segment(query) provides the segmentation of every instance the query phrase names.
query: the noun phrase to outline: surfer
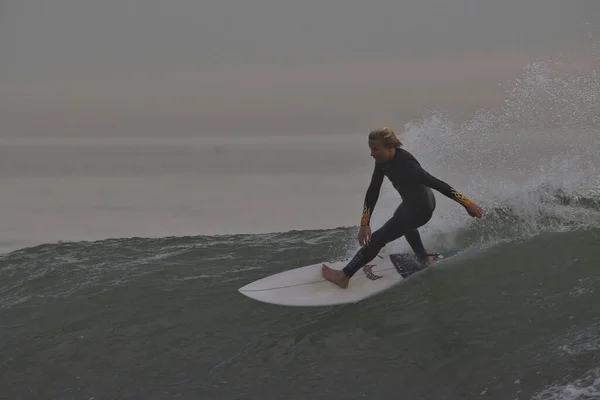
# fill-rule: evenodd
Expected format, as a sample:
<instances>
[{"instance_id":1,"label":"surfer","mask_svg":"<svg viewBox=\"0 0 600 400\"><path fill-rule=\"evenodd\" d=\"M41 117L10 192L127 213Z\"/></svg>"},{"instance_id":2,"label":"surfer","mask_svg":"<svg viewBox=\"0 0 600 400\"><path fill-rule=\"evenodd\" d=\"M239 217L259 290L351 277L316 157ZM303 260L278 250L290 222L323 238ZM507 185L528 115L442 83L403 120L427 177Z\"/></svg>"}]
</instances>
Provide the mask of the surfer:
<instances>
[{"instance_id":1,"label":"surfer","mask_svg":"<svg viewBox=\"0 0 600 400\"><path fill-rule=\"evenodd\" d=\"M446 183L434 177L424 170L412 154L400 148L402 145L391 128L384 127L370 132L368 142L375 164L370 184L365 197L358 238L361 248L347 265L341 270L333 270L325 264L322 265L322 273L325 278L343 288L347 287L352 276L361 268L377 256L380 250L388 243L404 236L420 262L430 264L430 258L423 245L418 229L431 219L436 203L432 188L465 207L468 214L481 219L482 213L481 208ZM379 196L380 190L384 177L388 178L402 198L402 202L388 221L380 228L371 234L370 221L371 215Z\"/></svg>"}]
</instances>

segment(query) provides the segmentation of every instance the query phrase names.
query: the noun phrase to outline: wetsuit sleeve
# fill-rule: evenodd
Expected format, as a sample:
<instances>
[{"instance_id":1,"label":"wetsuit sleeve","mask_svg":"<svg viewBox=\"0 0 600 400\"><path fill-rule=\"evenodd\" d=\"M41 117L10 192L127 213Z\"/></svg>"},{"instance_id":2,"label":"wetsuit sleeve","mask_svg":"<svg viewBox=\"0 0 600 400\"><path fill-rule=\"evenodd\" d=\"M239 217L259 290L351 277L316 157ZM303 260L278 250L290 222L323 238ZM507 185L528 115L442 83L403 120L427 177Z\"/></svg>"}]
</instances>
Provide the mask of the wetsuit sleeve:
<instances>
[{"instance_id":1,"label":"wetsuit sleeve","mask_svg":"<svg viewBox=\"0 0 600 400\"><path fill-rule=\"evenodd\" d=\"M375 166L372 176L371 181L366 193L363 208L361 219L361 226L369 226L371 216L374 208L379 196L381 187L383 181L384 175L383 171Z\"/></svg>"},{"instance_id":2,"label":"wetsuit sleeve","mask_svg":"<svg viewBox=\"0 0 600 400\"><path fill-rule=\"evenodd\" d=\"M471 204L470 200L446 183L433 176L426 171L419 165L411 164L411 172L418 182L436 190L451 199L466 207L467 207Z\"/></svg>"}]
</instances>

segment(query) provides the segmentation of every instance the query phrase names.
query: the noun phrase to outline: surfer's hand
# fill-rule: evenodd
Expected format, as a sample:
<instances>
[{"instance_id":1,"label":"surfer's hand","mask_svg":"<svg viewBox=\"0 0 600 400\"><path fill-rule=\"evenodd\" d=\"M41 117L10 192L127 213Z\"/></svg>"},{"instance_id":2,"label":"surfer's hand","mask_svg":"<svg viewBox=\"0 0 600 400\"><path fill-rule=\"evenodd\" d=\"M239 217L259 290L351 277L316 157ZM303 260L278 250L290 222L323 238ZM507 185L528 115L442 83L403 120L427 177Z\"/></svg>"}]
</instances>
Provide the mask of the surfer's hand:
<instances>
[{"instance_id":1,"label":"surfer's hand","mask_svg":"<svg viewBox=\"0 0 600 400\"><path fill-rule=\"evenodd\" d=\"M362 246L369 242L371 237L371 228L368 226L361 226L359 230L358 239L361 246Z\"/></svg>"},{"instance_id":2,"label":"surfer's hand","mask_svg":"<svg viewBox=\"0 0 600 400\"><path fill-rule=\"evenodd\" d=\"M476 204L472 202L466 207L468 213L473 217L481 218L482 216L482 211L481 207Z\"/></svg>"}]
</instances>

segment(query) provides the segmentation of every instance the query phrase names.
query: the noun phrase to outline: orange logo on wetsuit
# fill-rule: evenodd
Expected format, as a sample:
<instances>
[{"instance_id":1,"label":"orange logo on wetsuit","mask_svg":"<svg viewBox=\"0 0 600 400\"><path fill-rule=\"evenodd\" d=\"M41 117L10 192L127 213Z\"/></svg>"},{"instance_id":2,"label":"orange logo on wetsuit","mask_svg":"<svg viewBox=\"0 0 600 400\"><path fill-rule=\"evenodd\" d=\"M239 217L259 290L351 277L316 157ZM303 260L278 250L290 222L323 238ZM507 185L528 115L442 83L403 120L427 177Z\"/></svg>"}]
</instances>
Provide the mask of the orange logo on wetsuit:
<instances>
[{"instance_id":1,"label":"orange logo on wetsuit","mask_svg":"<svg viewBox=\"0 0 600 400\"><path fill-rule=\"evenodd\" d=\"M364 273L367 278L374 281L375 280L382 278L382 276L375 275L372 271L372 268L376 265L366 265L362 268Z\"/></svg>"},{"instance_id":2,"label":"orange logo on wetsuit","mask_svg":"<svg viewBox=\"0 0 600 400\"><path fill-rule=\"evenodd\" d=\"M369 225L371 214L371 213L367 205L364 205L363 212L361 218L361 226L364 226Z\"/></svg>"}]
</instances>

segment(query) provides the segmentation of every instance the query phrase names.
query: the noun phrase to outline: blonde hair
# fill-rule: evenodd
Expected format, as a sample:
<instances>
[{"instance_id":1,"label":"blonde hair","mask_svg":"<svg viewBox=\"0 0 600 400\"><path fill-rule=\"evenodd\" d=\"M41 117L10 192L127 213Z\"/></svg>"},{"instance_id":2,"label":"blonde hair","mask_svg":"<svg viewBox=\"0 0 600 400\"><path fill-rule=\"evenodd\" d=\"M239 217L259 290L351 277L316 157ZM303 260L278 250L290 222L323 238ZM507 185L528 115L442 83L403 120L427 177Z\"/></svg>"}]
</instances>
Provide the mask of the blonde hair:
<instances>
[{"instance_id":1,"label":"blonde hair","mask_svg":"<svg viewBox=\"0 0 600 400\"><path fill-rule=\"evenodd\" d=\"M368 137L369 141L376 140L383 144L384 147L389 148L397 148L402 146L402 144L396 136L392 128L387 127L383 127L374 130L370 132Z\"/></svg>"}]
</instances>

